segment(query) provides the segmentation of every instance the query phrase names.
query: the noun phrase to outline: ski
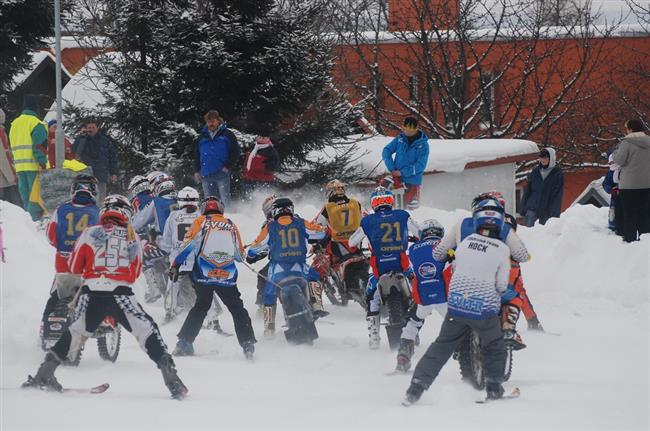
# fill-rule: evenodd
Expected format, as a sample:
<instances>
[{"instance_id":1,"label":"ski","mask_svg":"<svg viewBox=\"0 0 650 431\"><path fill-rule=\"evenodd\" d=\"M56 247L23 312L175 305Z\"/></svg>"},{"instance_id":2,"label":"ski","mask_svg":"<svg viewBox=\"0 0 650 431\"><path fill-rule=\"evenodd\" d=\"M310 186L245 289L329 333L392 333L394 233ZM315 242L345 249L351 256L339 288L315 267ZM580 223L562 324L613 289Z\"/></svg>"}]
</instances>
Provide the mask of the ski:
<instances>
[{"instance_id":1,"label":"ski","mask_svg":"<svg viewBox=\"0 0 650 431\"><path fill-rule=\"evenodd\" d=\"M521 394L520 389L517 387L513 389L513 391L509 394L505 395L498 399L489 399L487 398L480 400L475 401L475 403L480 404L486 404L490 402L495 401L507 399L512 399L519 398L520 394Z\"/></svg>"},{"instance_id":2,"label":"ski","mask_svg":"<svg viewBox=\"0 0 650 431\"><path fill-rule=\"evenodd\" d=\"M96 394L100 394L106 392L110 386L107 382L103 384L89 388L63 388L62 391L64 393L79 393Z\"/></svg>"}]
</instances>

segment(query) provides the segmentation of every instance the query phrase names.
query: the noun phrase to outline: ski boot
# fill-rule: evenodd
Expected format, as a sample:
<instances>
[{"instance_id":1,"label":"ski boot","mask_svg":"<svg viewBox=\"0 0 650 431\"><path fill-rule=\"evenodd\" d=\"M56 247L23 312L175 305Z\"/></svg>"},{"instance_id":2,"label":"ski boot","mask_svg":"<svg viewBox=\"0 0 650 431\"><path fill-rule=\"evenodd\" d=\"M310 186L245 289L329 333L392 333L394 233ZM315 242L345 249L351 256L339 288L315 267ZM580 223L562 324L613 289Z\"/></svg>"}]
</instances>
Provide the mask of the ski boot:
<instances>
[{"instance_id":1,"label":"ski boot","mask_svg":"<svg viewBox=\"0 0 650 431\"><path fill-rule=\"evenodd\" d=\"M268 339L272 339L275 334L275 324L276 306L275 305L271 306L264 306L264 337Z\"/></svg>"},{"instance_id":2,"label":"ski boot","mask_svg":"<svg viewBox=\"0 0 650 431\"><path fill-rule=\"evenodd\" d=\"M530 320L528 320L528 330L531 331L537 331L544 332L544 328L543 327L539 321L537 315Z\"/></svg>"},{"instance_id":3,"label":"ski boot","mask_svg":"<svg viewBox=\"0 0 650 431\"><path fill-rule=\"evenodd\" d=\"M173 359L168 353L162 355L157 364L158 367L161 371L165 384L169 390L173 399L180 400L186 397L188 390L178 376Z\"/></svg>"},{"instance_id":4,"label":"ski boot","mask_svg":"<svg viewBox=\"0 0 650 431\"><path fill-rule=\"evenodd\" d=\"M175 356L194 356L194 351L193 344L188 341L183 339L179 339L174 350L172 354Z\"/></svg>"},{"instance_id":5,"label":"ski boot","mask_svg":"<svg viewBox=\"0 0 650 431\"><path fill-rule=\"evenodd\" d=\"M242 346L243 351L245 356L247 360L253 360L254 357L255 347L253 342L245 342Z\"/></svg>"},{"instance_id":6,"label":"ski boot","mask_svg":"<svg viewBox=\"0 0 650 431\"><path fill-rule=\"evenodd\" d=\"M397 356L397 362L396 371L406 372L410 369L411 365L411 359L414 352L414 341L403 338L400 341L400 345Z\"/></svg>"},{"instance_id":7,"label":"ski boot","mask_svg":"<svg viewBox=\"0 0 650 431\"><path fill-rule=\"evenodd\" d=\"M33 378L30 374L27 381L22 384L22 388L35 388L45 390L61 392L63 388L54 375L54 372L61 362L53 352L47 352L44 362L40 366L35 376Z\"/></svg>"},{"instance_id":8,"label":"ski boot","mask_svg":"<svg viewBox=\"0 0 650 431\"><path fill-rule=\"evenodd\" d=\"M322 286L320 282L309 282L309 292L310 290L312 308L313 310L314 320L331 314L325 310L323 305L322 296Z\"/></svg>"},{"instance_id":9,"label":"ski boot","mask_svg":"<svg viewBox=\"0 0 650 431\"><path fill-rule=\"evenodd\" d=\"M487 382L486 385L487 399L494 400L502 398L504 393L504 389L501 383L495 382Z\"/></svg>"},{"instance_id":10,"label":"ski boot","mask_svg":"<svg viewBox=\"0 0 650 431\"><path fill-rule=\"evenodd\" d=\"M527 347L523 341L520 335L516 331L512 330L504 331L504 340L507 347L511 347L515 351L521 350Z\"/></svg>"},{"instance_id":11,"label":"ski boot","mask_svg":"<svg viewBox=\"0 0 650 431\"><path fill-rule=\"evenodd\" d=\"M405 399L401 404L405 406L409 406L417 402L421 397L424 391L424 387L417 383L412 382L407 390Z\"/></svg>"},{"instance_id":12,"label":"ski boot","mask_svg":"<svg viewBox=\"0 0 650 431\"><path fill-rule=\"evenodd\" d=\"M377 313L376 315L371 315L366 317L367 324L369 333L369 348L372 350L376 350L380 348L380 336L379 332L380 322L380 317Z\"/></svg>"}]
</instances>

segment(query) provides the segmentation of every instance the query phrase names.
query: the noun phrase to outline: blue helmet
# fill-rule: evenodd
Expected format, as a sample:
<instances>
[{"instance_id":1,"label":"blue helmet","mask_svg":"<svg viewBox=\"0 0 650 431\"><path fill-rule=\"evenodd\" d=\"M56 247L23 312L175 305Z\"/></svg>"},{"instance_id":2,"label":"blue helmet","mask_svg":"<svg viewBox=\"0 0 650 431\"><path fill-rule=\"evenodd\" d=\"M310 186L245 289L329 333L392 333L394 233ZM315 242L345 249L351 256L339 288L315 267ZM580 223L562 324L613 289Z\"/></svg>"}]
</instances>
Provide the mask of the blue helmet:
<instances>
[{"instance_id":1,"label":"blue helmet","mask_svg":"<svg viewBox=\"0 0 650 431\"><path fill-rule=\"evenodd\" d=\"M504 221L505 211L502 205L495 199L490 198L478 203L475 207L473 213L473 219L475 232L484 235L494 237L498 237L502 229Z\"/></svg>"},{"instance_id":2,"label":"blue helmet","mask_svg":"<svg viewBox=\"0 0 650 431\"><path fill-rule=\"evenodd\" d=\"M385 188L380 186L375 189L372 193L370 197L371 208L375 211L379 209L392 209L395 201L393 193L389 190Z\"/></svg>"}]
</instances>

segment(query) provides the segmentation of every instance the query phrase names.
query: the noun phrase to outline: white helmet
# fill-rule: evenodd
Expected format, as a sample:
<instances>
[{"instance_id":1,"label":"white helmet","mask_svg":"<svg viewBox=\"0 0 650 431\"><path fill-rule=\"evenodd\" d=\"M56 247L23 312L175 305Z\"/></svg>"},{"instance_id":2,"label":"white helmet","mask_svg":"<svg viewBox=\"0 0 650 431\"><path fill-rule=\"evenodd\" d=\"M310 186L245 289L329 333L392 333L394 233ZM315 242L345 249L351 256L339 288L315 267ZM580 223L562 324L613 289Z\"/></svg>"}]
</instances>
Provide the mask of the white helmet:
<instances>
[{"instance_id":1,"label":"white helmet","mask_svg":"<svg viewBox=\"0 0 650 431\"><path fill-rule=\"evenodd\" d=\"M262 210L264 214L264 215L267 219L271 219L272 217L272 213L273 205L276 199L277 199L276 195L273 194L265 199L262 204Z\"/></svg>"},{"instance_id":2,"label":"white helmet","mask_svg":"<svg viewBox=\"0 0 650 431\"><path fill-rule=\"evenodd\" d=\"M199 194L197 190L191 187L187 186L180 190L177 195L177 199L180 208L188 207L193 207L198 208L200 199Z\"/></svg>"},{"instance_id":3,"label":"white helmet","mask_svg":"<svg viewBox=\"0 0 650 431\"><path fill-rule=\"evenodd\" d=\"M155 171L148 173L146 178L150 184L150 190L155 192L157 186L161 183L165 181L172 180L173 178L165 172L159 171Z\"/></svg>"},{"instance_id":4,"label":"white helmet","mask_svg":"<svg viewBox=\"0 0 650 431\"><path fill-rule=\"evenodd\" d=\"M444 236L445 230L441 223L434 219L428 219L421 223L420 228L420 239L431 237L436 237L441 238Z\"/></svg>"},{"instance_id":5,"label":"white helmet","mask_svg":"<svg viewBox=\"0 0 650 431\"><path fill-rule=\"evenodd\" d=\"M149 182L145 176L139 175L135 175L131 180L128 187L128 191L131 198L133 198L139 194L146 191L151 191L151 187Z\"/></svg>"},{"instance_id":6,"label":"white helmet","mask_svg":"<svg viewBox=\"0 0 650 431\"><path fill-rule=\"evenodd\" d=\"M170 179L165 180L160 182L155 186L154 192L156 196L163 196L171 194L176 192L176 187L174 181Z\"/></svg>"}]
</instances>

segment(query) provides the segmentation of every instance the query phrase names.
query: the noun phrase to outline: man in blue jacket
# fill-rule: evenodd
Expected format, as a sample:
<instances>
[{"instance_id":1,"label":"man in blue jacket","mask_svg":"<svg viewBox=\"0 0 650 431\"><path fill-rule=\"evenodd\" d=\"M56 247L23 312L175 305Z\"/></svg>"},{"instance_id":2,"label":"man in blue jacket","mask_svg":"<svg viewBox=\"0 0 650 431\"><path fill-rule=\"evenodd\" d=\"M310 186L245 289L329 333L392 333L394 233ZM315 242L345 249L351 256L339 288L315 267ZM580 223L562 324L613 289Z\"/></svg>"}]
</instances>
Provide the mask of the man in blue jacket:
<instances>
[{"instance_id":1,"label":"man in blue jacket","mask_svg":"<svg viewBox=\"0 0 650 431\"><path fill-rule=\"evenodd\" d=\"M237 140L234 134L229 129L217 110L209 110L204 117L206 124L201 131L195 150L195 180L201 183L205 196L218 196L226 208L230 205L230 189L231 171L240 156L240 152Z\"/></svg>"},{"instance_id":2,"label":"man in blue jacket","mask_svg":"<svg viewBox=\"0 0 650 431\"><path fill-rule=\"evenodd\" d=\"M382 157L386 167L393 177L394 181L394 187L399 187L403 183L406 189L403 201L410 210L419 208L419 197L423 174L427 165L429 154L428 136L418 128L418 120L413 117L406 117L403 123L402 132L384 147Z\"/></svg>"},{"instance_id":3,"label":"man in blue jacket","mask_svg":"<svg viewBox=\"0 0 650 431\"><path fill-rule=\"evenodd\" d=\"M541 150L539 156L539 165L534 168L527 178L527 183L521 203L521 214L524 215L524 221L526 226L532 227L537 219L543 226L549 218L556 217L560 217L564 182L562 173L560 169L556 164L556 154L554 149L549 147Z\"/></svg>"}]
</instances>

